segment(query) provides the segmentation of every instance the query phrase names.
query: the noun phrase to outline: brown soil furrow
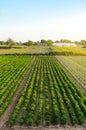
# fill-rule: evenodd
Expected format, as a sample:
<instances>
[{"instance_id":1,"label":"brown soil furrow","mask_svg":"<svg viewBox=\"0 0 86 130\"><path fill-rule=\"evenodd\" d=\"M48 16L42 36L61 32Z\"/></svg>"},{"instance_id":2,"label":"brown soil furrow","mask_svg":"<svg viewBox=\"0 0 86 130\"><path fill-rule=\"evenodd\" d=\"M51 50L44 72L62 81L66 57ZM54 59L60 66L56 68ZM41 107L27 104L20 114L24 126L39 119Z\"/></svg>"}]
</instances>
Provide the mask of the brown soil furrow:
<instances>
[{"instance_id":1,"label":"brown soil furrow","mask_svg":"<svg viewBox=\"0 0 86 130\"><path fill-rule=\"evenodd\" d=\"M34 59L30 67L30 68L25 75L19 86L19 87L12 100L8 107L2 116L1 115L0 122L0 129L2 129L6 124L9 119L10 116L13 111L14 108L19 98L24 87L30 73L34 64L35 61L35 57Z\"/></svg>"},{"instance_id":2,"label":"brown soil furrow","mask_svg":"<svg viewBox=\"0 0 86 130\"><path fill-rule=\"evenodd\" d=\"M36 127L31 127L19 126L15 126L12 128L6 128L2 130L86 130L86 127L85 126L75 125L77 126L64 125L65 126L58 125L54 126L50 125L52 126L45 126L47 127L42 126Z\"/></svg>"}]
</instances>

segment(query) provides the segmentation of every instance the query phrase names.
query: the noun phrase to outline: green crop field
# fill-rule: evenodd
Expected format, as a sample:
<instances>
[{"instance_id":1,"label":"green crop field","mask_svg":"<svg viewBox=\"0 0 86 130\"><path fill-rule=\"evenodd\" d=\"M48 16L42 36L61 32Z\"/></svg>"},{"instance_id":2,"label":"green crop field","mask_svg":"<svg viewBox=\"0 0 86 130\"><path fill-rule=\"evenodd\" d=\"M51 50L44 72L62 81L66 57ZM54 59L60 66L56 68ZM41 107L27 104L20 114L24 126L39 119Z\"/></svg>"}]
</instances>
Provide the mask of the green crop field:
<instances>
[{"instance_id":1,"label":"green crop field","mask_svg":"<svg viewBox=\"0 0 86 130\"><path fill-rule=\"evenodd\" d=\"M0 62L1 60L0 65L0 116L2 115L10 103L12 99L12 98L15 94L15 93L17 90L21 81L23 78L26 72L30 66L31 63L33 59L32 55L31 57L23 56L24 57L20 56L0 56Z\"/></svg>"},{"instance_id":2,"label":"green crop field","mask_svg":"<svg viewBox=\"0 0 86 130\"><path fill-rule=\"evenodd\" d=\"M81 89L76 85L63 68L59 63L58 60L64 61L63 60L63 59L69 59L79 66L83 66L82 67L85 73L85 64L86 60L85 59L86 57L81 58L81 57L77 57L77 60L74 59L74 57L70 57L56 56L58 57L44 55L44 56L40 55L36 56L20 55L1 55L0 58L0 111L0 127L4 126L6 123L8 128L10 128L14 126L21 126L23 125L28 127L29 126L51 126L49 125L55 126L59 124L60 125L70 125L81 124L79 125L85 124L86 114L86 97ZM82 59L83 62L80 62L80 58ZM65 63L69 63L65 60ZM72 65L72 63L69 64Z\"/></svg>"},{"instance_id":3,"label":"green crop field","mask_svg":"<svg viewBox=\"0 0 86 130\"><path fill-rule=\"evenodd\" d=\"M51 54L54 55L63 55L67 56L68 54L68 56L73 55L79 55L86 56L86 48L81 47L83 46L70 47L63 46L61 47L56 46L52 46L50 47L51 51Z\"/></svg>"},{"instance_id":4,"label":"green crop field","mask_svg":"<svg viewBox=\"0 0 86 130\"><path fill-rule=\"evenodd\" d=\"M57 60L61 63L62 63L63 66L66 67L66 68L72 75L80 84L82 87L86 89L86 56L56 56Z\"/></svg>"}]
</instances>

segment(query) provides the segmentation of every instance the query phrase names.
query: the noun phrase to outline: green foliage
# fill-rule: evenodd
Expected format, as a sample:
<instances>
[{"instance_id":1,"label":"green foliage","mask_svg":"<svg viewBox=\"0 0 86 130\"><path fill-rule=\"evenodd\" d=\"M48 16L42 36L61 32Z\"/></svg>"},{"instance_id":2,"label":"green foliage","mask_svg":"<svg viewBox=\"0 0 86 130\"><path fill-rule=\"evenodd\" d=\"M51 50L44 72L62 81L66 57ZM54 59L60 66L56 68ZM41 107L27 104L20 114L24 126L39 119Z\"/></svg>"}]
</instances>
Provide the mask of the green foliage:
<instances>
[{"instance_id":1,"label":"green foliage","mask_svg":"<svg viewBox=\"0 0 86 130\"><path fill-rule=\"evenodd\" d=\"M86 113L86 103L85 105L86 99L84 98L86 98L82 92L73 82L68 76L66 73L57 61L57 60L55 57L51 56L38 56L34 64L26 83L19 99L10 118L10 125L14 125L18 116L21 110L21 113L22 111L20 118L20 125L24 125L25 122L27 122L29 126L33 126L34 124L38 126L43 122L45 126L61 124L64 125L68 123L68 119L69 117L72 124L73 125L77 124L77 120L79 124L83 124L84 122L84 116ZM1 97L1 92L0 95Z\"/></svg>"},{"instance_id":2,"label":"green foliage","mask_svg":"<svg viewBox=\"0 0 86 130\"><path fill-rule=\"evenodd\" d=\"M16 43L15 41L14 41L10 38L6 41L6 44L10 46L10 47L17 44Z\"/></svg>"},{"instance_id":3,"label":"green foliage","mask_svg":"<svg viewBox=\"0 0 86 130\"><path fill-rule=\"evenodd\" d=\"M30 118L28 120L28 125L31 126L32 126L33 122L33 120L34 119Z\"/></svg>"},{"instance_id":4,"label":"green foliage","mask_svg":"<svg viewBox=\"0 0 86 130\"><path fill-rule=\"evenodd\" d=\"M70 56L86 56L86 50L84 47L82 50L82 47L77 47L79 46L73 47L69 47L61 46L63 47L53 46L49 46L50 50L51 48L50 54L53 55L57 55Z\"/></svg>"},{"instance_id":5,"label":"green foliage","mask_svg":"<svg viewBox=\"0 0 86 130\"><path fill-rule=\"evenodd\" d=\"M50 46L53 44L53 41L51 40L47 40L46 43L49 47Z\"/></svg>"},{"instance_id":6,"label":"green foliage","mask_svg":"<svg viewBox=\"0 0 86 130\"><path fill-rule=\"evenodd\" d=\"M29 46L33 45L33 41L29 40L27 43L27 46Z\"/></svg>"},{"instance_id":7,"label":"green foliage","mask_svg":"<svg viewBox=\"0 0 86 130\"><path fill-rule=\"evenodd\" d=\"M42 39L41 39L40 43L42 44L40 45L46 45L46 40Z\"/></svg>"},{"instance_id":8,"label":"green foliage","mask_svg":"<svg viewBox=\"0 0 86 130\"><path fill-rule=\"evenodd\" d=\"M63 43L71 43L71 40L65 39L61 39L60 42Z\"/></svg>"}]
</instances>

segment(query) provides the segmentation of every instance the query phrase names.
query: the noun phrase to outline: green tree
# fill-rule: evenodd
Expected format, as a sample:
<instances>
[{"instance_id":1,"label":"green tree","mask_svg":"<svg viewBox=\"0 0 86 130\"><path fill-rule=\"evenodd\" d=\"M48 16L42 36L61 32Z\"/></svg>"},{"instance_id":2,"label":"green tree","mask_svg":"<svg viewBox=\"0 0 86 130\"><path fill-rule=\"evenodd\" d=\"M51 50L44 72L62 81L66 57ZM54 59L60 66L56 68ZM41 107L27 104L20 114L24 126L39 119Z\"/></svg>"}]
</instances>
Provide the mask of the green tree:
<instances>
[{"instance_id":1,"label":"green tree","mask_svg":"<svg viewBox=\"0 0 86 130\"><path fill-rule=\"evenodd\" d=\"M28 39L27 46L29 46L33 45L33 41L29 40Z\"/></svg>"},{"instance_id":2,"label":"green tree","mask_svg":"<svg viewBox=\"0 0 86 130\"><path fill-rule=\"evenodd\" d=\"M42 39L41 39L40 43L42 44L40 45L46 45L46 40Z\"/></svg>"},{"instance_id":3,"label":"green tree","mask_svg":"<svg viewBox=\"0 0 86 130\"><path fill-rule=\"evenodd\" d=\"M71 40L65 39L61 39L60 42L65 43L71 43Z\"/></svg>"},{"instance_id":4,"label":"green tree","mask_svg":"<svg viewBox=\"0 0 86 130\"><path fill-rule=\"evenodd\" d=\"M6 42L7 45L11 47L17 44L16 43L16 42L10 38L9 38Z\"/></svg>"},{"instance_id":5,"label":"green tree","mask_svg":"<svg viewBox=\"0 0 86 130\"><path fill-rule=\"evenodd\" d=\"M0 45L5 45L5 42L4 41L0 41Z\"/></svg>"},{"instance_id":6,"label":"green tree","mask_svg":"<svg viewBox=\"0 0 86 130\"><path fill-rule=\"evenodd\" d=\"M86 41L85 40L81 40L80 42L82 45L86 45Z\"/></svg>"},{"instance_id":7,"label":"green tree","mask_svg":"<svg viewBox=\"0 0 86 130\"><path fill-rule=\"evenodd\" d=\"M46 43L49 47L50 46L53 44L53 41L51 40L47 40Z\"/></svg>"},{"instance_id":8,"label":"green tree","mask_svg":"<svg viewBox=\"0 0 86 130\"><path fill-rule=\"evenodd\" d=\"M40 45L40 43L41 42L38 41L34 42L34 45Z\"/></svg>"}]
</instances>

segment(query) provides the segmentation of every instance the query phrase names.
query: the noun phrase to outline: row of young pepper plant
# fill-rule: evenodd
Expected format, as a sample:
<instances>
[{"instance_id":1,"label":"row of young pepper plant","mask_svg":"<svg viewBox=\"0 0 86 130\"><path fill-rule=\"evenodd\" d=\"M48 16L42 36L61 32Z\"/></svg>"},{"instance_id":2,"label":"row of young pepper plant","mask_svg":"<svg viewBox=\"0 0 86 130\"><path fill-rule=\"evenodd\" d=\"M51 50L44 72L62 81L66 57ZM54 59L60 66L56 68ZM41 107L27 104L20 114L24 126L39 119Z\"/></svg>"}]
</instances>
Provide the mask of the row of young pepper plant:
<instances>
[{"instance_id":1,"label":"row of young pepper plant","mask_svg":"<svg viewBox=\"0 0 86 130\"><path fill-rule=\"evenodd\" d=\"M31 64L33 60L33 57L23 56L6 56L5 60L3 59L3 55L2 57L2 61L1 59L2 64L0 70L0 116L2 115L10 103L18 88L20 83L25 75L27 71L30 67Z\"/></svg>"},{"instance_id":2,"label":"row of young pepper plant","mask_svg":"<svg viewBox=\"0 0 86 130\"><path fill-rule=\"evenodd\" d=\"M35 62L31 72L29 76L25 86L17 103L12 114L11 115L9 120L9 124L12 126L18 123L21 125L27 125L31 126L36 125L49 125L66 124L71 123L72 125L79 124L83 124L86 113L86 98L82 92L79 88L79 87L75 85L67 75L66 73L58 63L55 57L51 56L38 56Z\"/></svg>"},{"instance_id":3,"label":"row of young pepper plant","mask_svg":"<svg viewBox=\"0 0 86 130\"><path fill-rule=\"evenodd\" d=\"M86 66L86 59L85 61L86 57L82 56L84 57L80 57L76 56L78 57L71 56L73 57L68 56L70 57L62 56L56 56L57 60L62 64L63 64L63 65L70 73L82 86L84 88L86 88L86 69L85 64ZM81 60L81 64L80 62Z\"/></svg>"}]
</instances>

